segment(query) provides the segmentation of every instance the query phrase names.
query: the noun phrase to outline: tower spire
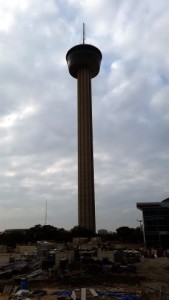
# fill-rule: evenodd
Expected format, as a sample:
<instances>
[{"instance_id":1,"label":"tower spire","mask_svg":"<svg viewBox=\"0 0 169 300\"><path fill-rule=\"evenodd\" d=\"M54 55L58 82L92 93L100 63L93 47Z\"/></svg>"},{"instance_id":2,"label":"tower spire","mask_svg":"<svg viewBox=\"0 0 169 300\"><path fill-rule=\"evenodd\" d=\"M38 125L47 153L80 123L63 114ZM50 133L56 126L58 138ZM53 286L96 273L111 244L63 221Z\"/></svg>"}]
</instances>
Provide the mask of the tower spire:
<instances>
[{"instance_id":1,"label":"tower spire","mask_svg":"<svg viewBox=\"0 0 169 300\"><path fill-rule=\"evenodd\" d=\"M86 35L85 37L86 34L85 33L85 23L83 23L83 44L85 44Z\"/></svg>"},{"instance_id":2,"label":"tower spire","mask_svg":"<svg viewBox=\"0 0 169 300\"><path fill-rule=\"evenodd\" d=\"M46 200L45 213L45 225L47 225L47 198Z\"/></svg>"}]
</instances>

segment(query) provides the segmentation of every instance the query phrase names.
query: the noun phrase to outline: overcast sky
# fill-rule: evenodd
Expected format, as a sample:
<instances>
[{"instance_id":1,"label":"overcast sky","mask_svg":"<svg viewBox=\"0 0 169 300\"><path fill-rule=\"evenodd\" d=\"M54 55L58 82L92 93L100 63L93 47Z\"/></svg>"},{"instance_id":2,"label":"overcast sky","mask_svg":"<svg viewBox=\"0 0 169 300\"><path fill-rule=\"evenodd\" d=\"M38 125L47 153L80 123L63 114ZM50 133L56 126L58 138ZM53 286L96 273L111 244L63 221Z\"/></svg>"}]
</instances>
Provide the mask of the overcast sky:
<instances>
[{"instance_id":1,"label":"overcast sky","mask_svg":"<svg viewBox=\"0 0 169 300\"><path fill-rule=\"evenodd\" d=\"M169 0L140 0L0 0L0 230L12 228L29 228L37 224L45 224L45 204L47 199L47 224L68 229L77 226L77 81L69 75L65 57L67 52L72 46L82 43L82 22L86 23L86 43L93 44L101 50L103 57L99 75L92 80L93 102L93 120L94 142L96 219L97 229L103 228L114 231L121 226L137 227L142 216L136 206L136 202L161 201L169 196L169 33Z\"/></svg>"}]
</instances>

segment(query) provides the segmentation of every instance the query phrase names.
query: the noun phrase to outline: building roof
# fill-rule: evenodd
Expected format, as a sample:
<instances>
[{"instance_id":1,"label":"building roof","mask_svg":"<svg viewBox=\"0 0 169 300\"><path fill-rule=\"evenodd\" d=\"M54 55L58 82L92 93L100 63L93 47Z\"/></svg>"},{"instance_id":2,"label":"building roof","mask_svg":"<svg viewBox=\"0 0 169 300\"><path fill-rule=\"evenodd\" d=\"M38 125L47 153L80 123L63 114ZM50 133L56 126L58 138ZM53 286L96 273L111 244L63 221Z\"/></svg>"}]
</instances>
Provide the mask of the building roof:
<instances>
[{"instance_id":1,"label":"building roof","mask_svg":"<svg viewBox=\"0 0 169 300\"><path fill-rule=\"evenodd\" d=\"M136 204L137 208L141 210L145 209L146 208L157 208L164 207L169 208L169 198L164 199L163 201L159 202L140 202Z\"/></svg>"},{"instance_id":2,"label":"building roof","mask_svg":"<svg viewBox=\"0 0 169 300\"><path fill-rule=\"evenodd\" d=\"M167 198L162 201L163 202L169 203L169 198Z\"/></svg>"}]
</instances>

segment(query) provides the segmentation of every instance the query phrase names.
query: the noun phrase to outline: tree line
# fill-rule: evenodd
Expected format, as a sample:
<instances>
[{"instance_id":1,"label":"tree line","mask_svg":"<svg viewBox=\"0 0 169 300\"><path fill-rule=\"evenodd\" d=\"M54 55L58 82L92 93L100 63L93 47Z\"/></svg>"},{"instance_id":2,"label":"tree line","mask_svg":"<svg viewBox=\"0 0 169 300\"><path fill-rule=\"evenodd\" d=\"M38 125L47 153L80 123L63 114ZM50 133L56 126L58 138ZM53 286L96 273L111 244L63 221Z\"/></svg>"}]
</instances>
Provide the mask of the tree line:
<instances>
[{"instance_id":1,"label":"tree line","mask_svg":"<svg viewBox=\"0 0 169 300\"><path fill-rule=\"evenodd\" d=\"M142 231L140 227L134 228L130 228L126 226L120 227L114 232L107 232L103 234L93 234L93 232L87 229L77 226L73 227L72 229L68 231L63 228L59 228L49 225L42 225L38 224L28 229L23 229L7 230L1 233L0 238L0 244L14 247L18 244L30 244L35 243L43 240L47 241L62 242L72 242L73 237L85 237L90 238L94 236L100 236L103 242L110 241L117 241L125 243L143 243L143 235Z\"/></svg>"}]
</instances>

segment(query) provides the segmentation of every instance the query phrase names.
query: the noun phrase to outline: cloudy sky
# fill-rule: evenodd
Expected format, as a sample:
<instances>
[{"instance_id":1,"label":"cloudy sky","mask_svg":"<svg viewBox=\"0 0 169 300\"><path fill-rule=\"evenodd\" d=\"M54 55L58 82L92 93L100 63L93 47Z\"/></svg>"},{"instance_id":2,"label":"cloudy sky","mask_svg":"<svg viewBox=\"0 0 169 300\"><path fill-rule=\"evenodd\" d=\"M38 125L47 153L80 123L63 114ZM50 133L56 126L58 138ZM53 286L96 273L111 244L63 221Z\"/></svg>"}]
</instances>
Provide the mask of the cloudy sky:
<instances>
[{"instance_id":1,"label":"cloudy sky","mask_svg":"<svg viewBox=\"0 0 169 300\"><path fill-rule=\"evenodd\" d=\"M29 228L37 224L45 225L45 204L47 199L47 224L68 229L77 225L77 109L76 80L69 75L65 58L67 52L72 46L82 43L82 22L86 23L86 43L93 44L101 50L103 58L99 75L92 81L95 176L96 214L97 229L104 228L115 231L120 226L138 227L141 213L136 207L136 202L159 201L169 197L169 37L168 33L169 23L169 1L140 0L0 0L0 230L12 228Z\"/></svg>"}]
</instances>

